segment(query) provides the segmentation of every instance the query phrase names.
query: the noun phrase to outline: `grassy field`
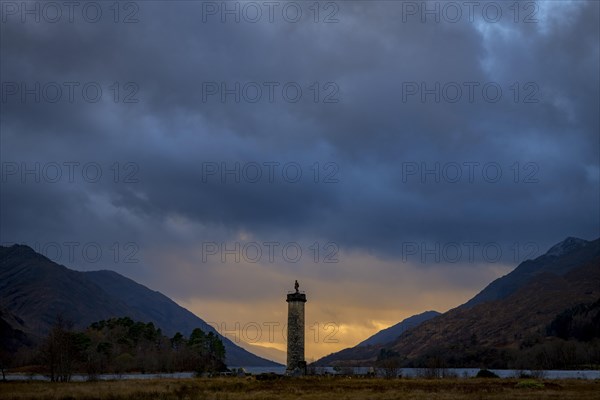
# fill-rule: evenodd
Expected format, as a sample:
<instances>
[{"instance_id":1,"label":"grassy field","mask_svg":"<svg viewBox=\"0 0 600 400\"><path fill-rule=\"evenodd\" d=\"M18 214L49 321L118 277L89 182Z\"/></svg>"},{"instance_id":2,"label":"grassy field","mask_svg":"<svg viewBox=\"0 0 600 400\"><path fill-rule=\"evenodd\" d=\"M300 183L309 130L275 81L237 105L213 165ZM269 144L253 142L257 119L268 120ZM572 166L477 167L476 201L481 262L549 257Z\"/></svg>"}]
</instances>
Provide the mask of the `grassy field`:
<instances>
[{"instance_id":1,"label":"grassy field","mask_svg":"<svg viewBox=\"0 0 600 400\"><path fill-rule=\"evenodd\" d=\"M440 380L408 379L386 380L381 379L314 377L260 381L250 377L242 378L158 379L148 380L67 383L29 382L12 382L0 383L0 399L61 399L68 400L91 399L106 400L129 399L137 400L156 399L222 400L255 399L350 399L354 400L415 399L556 399L564 400L571 399L587 400L600 399L600 381L562 380L477 379L444 379Z\"/></svg>"}]
</instances>

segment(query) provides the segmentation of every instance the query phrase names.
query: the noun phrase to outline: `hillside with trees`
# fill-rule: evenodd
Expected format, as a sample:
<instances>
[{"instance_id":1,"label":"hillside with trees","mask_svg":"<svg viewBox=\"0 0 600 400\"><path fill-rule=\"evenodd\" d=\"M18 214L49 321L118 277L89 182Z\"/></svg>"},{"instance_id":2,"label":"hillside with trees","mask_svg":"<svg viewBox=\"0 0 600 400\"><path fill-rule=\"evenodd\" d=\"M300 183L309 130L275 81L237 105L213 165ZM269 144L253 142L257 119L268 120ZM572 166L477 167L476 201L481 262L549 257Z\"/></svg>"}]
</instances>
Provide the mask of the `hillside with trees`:
<instances>
[{"instance_id":1,"label":"hillside with trees","mask_svg":"<svg viewBox=\"0 0 600 400\"><path fill-rule=\"evenodd\" d=\"M178 332L190 338L194 329L199 328L207 334L218 336L227 350L226 364L236 366L279 366L274 362L254 355L220 334L202 319L164 295L113 271L76 271L56 263L27 246L14 245L9 247L0 246L0 324L6 327L7 342L11 345L7 352L14 352L16 348L29 342L38 343L52 328L58 315L73 323L73 329L84 330L94 322L114 318L128 317L137 321L151 322L165 335L172 337Z\"/></svg>"}]
</instances>

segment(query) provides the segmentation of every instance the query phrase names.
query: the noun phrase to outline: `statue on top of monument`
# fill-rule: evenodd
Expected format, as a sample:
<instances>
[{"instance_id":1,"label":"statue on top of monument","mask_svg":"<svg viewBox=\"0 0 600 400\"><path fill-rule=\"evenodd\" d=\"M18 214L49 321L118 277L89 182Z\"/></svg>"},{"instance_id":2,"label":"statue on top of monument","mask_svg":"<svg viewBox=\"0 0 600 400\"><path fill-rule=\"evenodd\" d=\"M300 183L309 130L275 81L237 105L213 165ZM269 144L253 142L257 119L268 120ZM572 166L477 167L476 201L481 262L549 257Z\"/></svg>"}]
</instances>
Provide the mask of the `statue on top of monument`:
<instances>
[{"instance_id":1,"label":"statue on top of monument","mask_svg":"<svg viewBox=\"0 0 600 400\"><path fill-rule=\"evenodd\" d=\"M299 291L299 284L297 280L295 280L294 288L295 288L296 293L300 292Z\"/></svg>"}]
</instances>

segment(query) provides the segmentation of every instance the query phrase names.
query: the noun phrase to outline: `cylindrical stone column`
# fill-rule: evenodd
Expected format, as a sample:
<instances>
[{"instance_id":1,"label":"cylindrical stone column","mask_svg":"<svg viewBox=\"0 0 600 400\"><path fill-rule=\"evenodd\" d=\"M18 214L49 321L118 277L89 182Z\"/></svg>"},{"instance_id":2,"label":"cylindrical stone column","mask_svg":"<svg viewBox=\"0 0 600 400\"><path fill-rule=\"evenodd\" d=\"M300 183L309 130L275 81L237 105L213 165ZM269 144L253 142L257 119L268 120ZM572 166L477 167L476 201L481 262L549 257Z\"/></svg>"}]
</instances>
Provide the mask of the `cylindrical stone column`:
<instances>
[{"instance_id":1,"label":"cylindrical stone column","mask_svg":"<svg viewBox=\"0 0 600 400\"><path fill-rule=\"evenodd\" d=\"M288 311L287 340L287 374L306 374L306 363L304 358L305 324L305 311L306 295L299 292L296 288L296 292L287 294Z\"/></svg>"}]
</instances>

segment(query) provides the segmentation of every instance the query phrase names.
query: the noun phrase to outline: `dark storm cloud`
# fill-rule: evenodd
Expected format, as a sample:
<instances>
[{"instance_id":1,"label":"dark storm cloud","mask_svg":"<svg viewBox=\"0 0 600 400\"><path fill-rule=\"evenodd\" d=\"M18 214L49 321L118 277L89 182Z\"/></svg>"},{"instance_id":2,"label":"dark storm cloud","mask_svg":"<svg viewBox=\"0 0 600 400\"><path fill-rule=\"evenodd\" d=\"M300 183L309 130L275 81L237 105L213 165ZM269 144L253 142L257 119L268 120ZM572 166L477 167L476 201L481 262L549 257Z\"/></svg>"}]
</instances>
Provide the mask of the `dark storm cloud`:
<instances>
[{"instance_id":1,"label":"dark storm cloud","mask_svg":"<svg viewBox=\"0 0 600 400\"><path fill-rule=\"evenodd\" d=\"M103 90L102 100L92 104L76 94L75 101L24 103L14 96L2 103L2 162L23 163L98 162L102 167L103 179L92 184L80 177L73 183L22 184L15 175L2 181L2 241L22 241L80 237L84 240L138 242L144 248L186 252L196 245L165 229L165 221L194 226L189 232L200 235L196 240L234 240L241 230L261 240L331 240L350 250L369 251L380 257L399 258L402 242L497 242L505 246L514 242L537 242L541 251L569 234L590 239L598 236L598 3L590 2L566 3L548 10L537 24L513 23L509 17L494 25L481 20L458 23L403 23L401 2L339 2L339 24L314 24L308 13L301 22L221 23L216 17L202 22L202 2L139 2L138 24L116 24L108 17L97 23L23 23L12 16L2 23L2 82L97 82ZM475 101L433 102L431 95L424 104L416 95L403 102L403 82L426 82L430 88L437 82L498 82L504 91L501 102L486 102L477 88ZM303 174L298 184L284 180L279 167L274 182L222 182L217 175L206 176L206 164L232 167L237 163L299 163ZM234 86L236 82L279 82L274 102L267 101L265 92L258 103L219 101L217 96L203 98L203 82ZM462 179L455 183L408 172L437 164L442 168L454 162L462 168ZM536 83L536 104L514 103L510 84ZM114 163L137 165L136 182L114 182ZM279 89L287 82L298 82L304 95L296 104L284 100ZM320 100L338 86L337 103L314 103L309 86L317 80L321 85ZM482 172L485 163L497 163L503 174L497 183ZM137 103L122 103L126 81L135 83ZM337 182L323 183L326 162L335 162ZM112 85L120 82L120 103L114 103ZM465 163L478 163L471 183ZM319 161L320 181L315 183L311 166ZM529 90L520 87L522 100ZM328 81L337 85L323 90ZM520 173L515 182L515 162Z\"/></svg>"}]
</instances>

